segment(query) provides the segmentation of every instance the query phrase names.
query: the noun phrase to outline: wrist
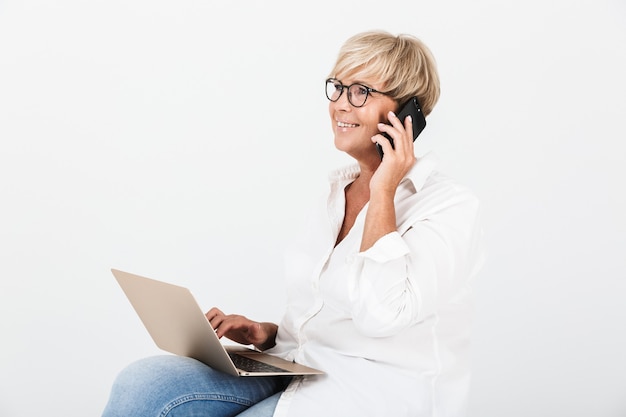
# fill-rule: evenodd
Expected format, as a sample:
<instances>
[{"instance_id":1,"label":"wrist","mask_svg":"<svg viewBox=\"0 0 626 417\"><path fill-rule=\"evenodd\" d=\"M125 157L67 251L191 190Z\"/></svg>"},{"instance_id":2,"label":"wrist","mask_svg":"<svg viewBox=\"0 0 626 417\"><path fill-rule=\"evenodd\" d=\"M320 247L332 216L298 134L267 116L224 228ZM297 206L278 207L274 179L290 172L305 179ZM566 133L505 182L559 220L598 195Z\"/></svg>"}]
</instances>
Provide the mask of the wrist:
<instances>
[{"instance_id":1,"label":"wrist","mask_svg":"<svg viewBox=\"0 0 626 417\"><path fill-rule=\"evenodd\" d=\"M370 183L370 200L374 199L389 200L393 201L397 189L397 185L386 184L382 183Z\"/></svg>"}]
</instances>

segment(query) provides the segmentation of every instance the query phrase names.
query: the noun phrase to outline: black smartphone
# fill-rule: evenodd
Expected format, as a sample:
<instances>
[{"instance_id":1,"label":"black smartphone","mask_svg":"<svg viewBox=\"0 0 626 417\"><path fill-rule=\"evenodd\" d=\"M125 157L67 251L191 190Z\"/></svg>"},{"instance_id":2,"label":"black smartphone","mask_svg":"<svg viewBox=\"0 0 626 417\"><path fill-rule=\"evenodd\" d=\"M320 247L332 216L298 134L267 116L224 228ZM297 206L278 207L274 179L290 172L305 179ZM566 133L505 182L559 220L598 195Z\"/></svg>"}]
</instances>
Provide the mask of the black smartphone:
<instances>
[{"instance_id":1,"label":"black smartphone","mask_svg":"<svg viewBox=\"0 0 626 417\"><path fill-rule=\"evenodd\" d=\"M413 127L413 140L415 141L426 125L426 121L418 101L417 97L413 97L404 104L397 116L404 125L405 118L409 115L412 117ZM383 157L383 152L382 147L378 144L375 145L382 160ZM394 146L393 139L388 134L383 132L382 135L386 137L391 143L392 147Z\"/></svg>"}]
</instances>

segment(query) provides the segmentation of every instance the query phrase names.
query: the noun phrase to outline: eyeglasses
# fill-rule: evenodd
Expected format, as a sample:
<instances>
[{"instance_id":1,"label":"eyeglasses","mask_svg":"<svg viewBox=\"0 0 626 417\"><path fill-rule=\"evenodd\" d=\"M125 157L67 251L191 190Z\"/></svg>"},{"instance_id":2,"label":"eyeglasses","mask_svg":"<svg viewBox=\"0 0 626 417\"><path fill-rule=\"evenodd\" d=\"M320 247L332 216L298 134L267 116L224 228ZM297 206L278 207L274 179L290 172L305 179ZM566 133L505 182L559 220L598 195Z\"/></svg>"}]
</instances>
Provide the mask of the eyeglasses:
<instances>
[{"instance_id":1,"label":"eyeglasses","mask_svg":"<svg viewBox=\"0 0 626 417\"><path fill-rule=\"evenodd\" d=\"M350 104L355 107L363 107L370 93L375 92L373 93L387 94L387 93L379 91L361 84L355 83L348 86L343 85L340 81L334 78L330 78L326 80L326 97L332 102L337 102L345 90L347 90L347 97Z\"/></svg>"}]
</instances>

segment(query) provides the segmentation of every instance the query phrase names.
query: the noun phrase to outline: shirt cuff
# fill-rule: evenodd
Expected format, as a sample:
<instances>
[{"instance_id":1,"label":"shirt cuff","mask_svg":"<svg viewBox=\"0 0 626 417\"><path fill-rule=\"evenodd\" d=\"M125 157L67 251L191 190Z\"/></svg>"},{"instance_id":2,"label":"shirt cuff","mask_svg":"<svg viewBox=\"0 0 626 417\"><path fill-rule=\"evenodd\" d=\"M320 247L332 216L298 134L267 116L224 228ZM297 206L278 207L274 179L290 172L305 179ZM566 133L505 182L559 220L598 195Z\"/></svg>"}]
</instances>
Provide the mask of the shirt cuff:
<instances>
[{"instance_id":1,"label":"shirt cuff","mask_svg":"<svg viewBox=\"0 0 626 417\"><path fill-rule=\"evenodd\" d=\"M357 257L368 259L378 263L384 263L404 256L410 253L409 248L401 236L397 231L395 231L383 236L375 242L373 246L365 251L357 254Z\"/></svg>"}]
</instances>

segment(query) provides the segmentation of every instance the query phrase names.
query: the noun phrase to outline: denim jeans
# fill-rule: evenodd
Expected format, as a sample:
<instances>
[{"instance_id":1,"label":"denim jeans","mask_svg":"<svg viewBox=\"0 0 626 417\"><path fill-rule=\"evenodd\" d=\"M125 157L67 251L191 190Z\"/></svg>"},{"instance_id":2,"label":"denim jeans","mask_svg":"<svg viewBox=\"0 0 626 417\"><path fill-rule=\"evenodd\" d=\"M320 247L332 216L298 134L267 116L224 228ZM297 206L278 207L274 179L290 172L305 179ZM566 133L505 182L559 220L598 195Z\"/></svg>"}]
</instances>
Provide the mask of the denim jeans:
<instances>
[{"instance_id":1,"label":"denim jeans","mask_svg":"<svg viewBox=\"0 0 626 417\"><path fill-rule=\"evenodd\" d=\"M201 417L220 417L224 416L267 417L272 416L280 395L290 381L290 377L236 377L215 370L194 359L171 355L163 355L140 360L125 368L116 379L102 417Z\"/></svg>"}]
</instances>

